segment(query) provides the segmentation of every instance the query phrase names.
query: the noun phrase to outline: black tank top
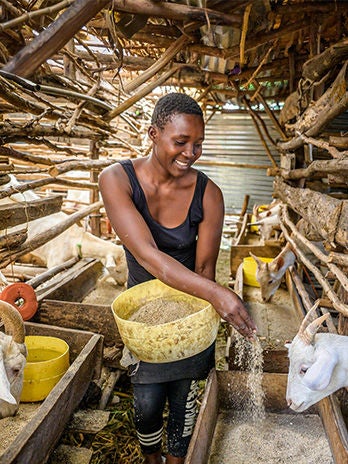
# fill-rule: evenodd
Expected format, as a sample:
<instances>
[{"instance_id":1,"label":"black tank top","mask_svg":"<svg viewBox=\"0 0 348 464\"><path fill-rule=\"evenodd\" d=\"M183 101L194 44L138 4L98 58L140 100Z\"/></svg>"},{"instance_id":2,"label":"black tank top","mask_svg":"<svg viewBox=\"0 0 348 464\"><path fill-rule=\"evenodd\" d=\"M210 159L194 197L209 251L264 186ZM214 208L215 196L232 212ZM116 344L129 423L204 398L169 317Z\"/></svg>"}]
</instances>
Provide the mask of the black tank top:
<instances>
[{"instance_id":1,"label":"black tank top","mask_svg":"<svg viewBox=\"0 0 348 464\"><path fill-rule=\"evenodd\" d=\"M193 198L185 221L180 225L174 228L167 228L161 225L153 219L149 211L145 195L143 190L138 180L131 160L119 161L128 175L132 190L132 198L135 205L147 224L157 245L159 250L169 255L194 272L195 267L196 245L198 226L203 218L203 196L207 184L208 178L203 172L197 170L197 180ZM128 281L128 288L155 278L149 272L140 265L126 247L124 247L126 255L129 274Z\"/></svg>"},{"instance_id":2,"label":"black tank top","mask_svg":"<svg viewBox=\"0 0 348 464\"><path fill-rule=\"evenodd\" d=\"M139 183L131 160L122 160L120 162L129 178L132 189L132 197L134 204L145 220L159 249L176 259L188 268L193 271L195 267L196 243L199 223L203 220L203 196L209 178L202 171L197 171L197 180L194 195L185 221L177 227L170 229L162 226L153 219L148 209L145 195ZM215 341L211 346L195 356L174 362L157 364L140 361L139 365L130 366L129 371L132 383L156 383L165 382L187 378L196 379L205 379L211 369L215 364ZM128 288L148 280L155 279L136 260L126 247L125 249L129 273Z\"/></svg>"}]
</instances>

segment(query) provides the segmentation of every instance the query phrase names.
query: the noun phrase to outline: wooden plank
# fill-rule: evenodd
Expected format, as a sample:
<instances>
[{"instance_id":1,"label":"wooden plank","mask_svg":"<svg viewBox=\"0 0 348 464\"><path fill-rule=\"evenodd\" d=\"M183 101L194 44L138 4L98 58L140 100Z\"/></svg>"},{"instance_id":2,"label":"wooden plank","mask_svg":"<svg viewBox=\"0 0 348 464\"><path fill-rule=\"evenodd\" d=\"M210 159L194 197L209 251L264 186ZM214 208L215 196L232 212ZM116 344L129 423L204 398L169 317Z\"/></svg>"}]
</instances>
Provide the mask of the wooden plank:
<instances>
[{"instance_id":1,"label":"wooden plank","mask_svg":"<svg viewBox=\"0 0 348 464\"><path fill-rule=\"evenodd\" d=\"M331 450L336 464L348 464L348 433L337 399L334 395L325 398L318 403L319 412L329 441Z\"/></svg>"},{"instance_id":2,"label":"wooden plank","mask_svg":"<svg viewBox=\"0 0 348 464\"><path fill-rule=\"evenodd\" d=\"M102 263L98 260L90 258L83 258L72 267L52 279L48 285L41 289L36 289L37 297L39 302L46 298L49 299L65 301L80 301L95 288L97 280L102 273L103 269Z\"/></svg>"},{"instance_id":3,"label":"wooden plank","mask_svg":"<svg viewBox=\"0 0 348 464\"><path fill-rule=\"evenodd\" d=\"M83 338L89 337L88 342L80 348L80 352L65 374L41 405L34 417L14 440L1 457L1 464L10 464L14 463L21 464L41 464L46 462L64 430L65 426L71 415L82 399L94 374L102 348L102 336L90 333L74 332L65 329L53 328L38 324L34 329L35 324L26 323L27 334L39 333L47 335L53 332L57 336L64 338L64 334L69 339L68 344L73 343L73 338L78 335Z\"/></svg>"},{"instance_id":4,"label":"wooden plank","mask_svg":"<svg viewBox=\"0 0 348 464\"><path fill-rule=\"evenodd\" d=\"M210 447L216 423L218 411L218 387L216 371L214 368L210 373L208 377L204 397L201 406L200 411L190 443L185 461L185 464L206 464L208 461Z\"/></svg>"},{"instance_id":5,"label":"wooden plank","mask_svg":"<svg viewBox=\"0 0 348 464\"><path fill-rule=\"evenodd\" d=\"M41 303L39 308L35 316L35 321L38 322L63 327L84 330L88 330L100 334L104 336L105 345L109 346L115 344L118 346L123 346L110 305L87 304L67 301L61 301L44 299Z\"/></svg>"},{"instance_id":6,"label":"wooden plank","mask_svg":"<svg viewBox=\"0 0 348 464\"><path fill-rule=\"evenodd\" d=\"M9 203L0 205L0 221L2 229L13 227L20 224L24 224L30 221L61 211L63 196L59 195L53 195L53 196L41 198L40 199L13 203Z\"/></svg>"}]
</instances>

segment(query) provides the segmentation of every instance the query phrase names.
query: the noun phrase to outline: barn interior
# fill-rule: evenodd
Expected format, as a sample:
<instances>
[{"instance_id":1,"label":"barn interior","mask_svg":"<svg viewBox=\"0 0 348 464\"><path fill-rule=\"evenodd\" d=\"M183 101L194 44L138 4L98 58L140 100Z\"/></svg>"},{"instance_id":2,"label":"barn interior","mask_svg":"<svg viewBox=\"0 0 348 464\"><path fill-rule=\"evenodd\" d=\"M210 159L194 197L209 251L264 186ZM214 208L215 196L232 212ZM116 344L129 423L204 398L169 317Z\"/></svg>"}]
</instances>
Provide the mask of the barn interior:
<instances>
[{"instance_id":1,"label":"barn interior","mask_svg":"<svg viewBox=\"0 0 348 464\"><path fill-rule=\"evenodd\" d=\"M0 268L4 293L11 284L31 286L38 304L25 315L29 332L37 330L30 323L102 334L104 349L95 348L105 380L95 380L93 386L103 392L97 410L111 410L110 398L126 372L119 363L123 346L110 307L113 298L125 290L125 278L119 275L115 282L105 272L105 263L94 256L85 256L80 236L73 235L72 225L122 249L105 212L98 189L98 177L102 169L121 160L148 156L152 147L147 131L156 100L170 92L184 92L196 99L203 111L207 129L202 154L196 165L222 188L226 210L221 249L221 275L217 278L248 301L263 330L265 363L270 371L286 374L287 363L283 348L285 339L294 337L304 316L317 300L318 315L329 314L323 331L348 337L348 112L347 68L348 52L348 5L346 1L287 0L0 0ZM261 310L260 288L246 285L249 252L261 257L275 259L288 244L296 255L296 264L285 271L287 293L294 308L293 316L282 319L270 303L265 314ZM345 388L318 407L330 445L334 464L348 463L347 397ZM38 430L34 428L30 440L22 437L3 454L4 462L46 462L59 445L64 429L57 429L39 455L28 460L28 452L39 439ZM107 445L101 436L82 462L142 463L137 447L120 442ZM61 250L55 249L55 260L40 260L40 249L66 233L75 239L72 255L60 261ZM222 323L225 353L222 370L235 371L235 333ZM79 431L70 442L66 430L64 446L88 448L87 433ZM54 217L58 218L48 226L31 229L31 222ZM64 417L66 425L83 398L76 397L76 402ZM207 462L193 450L187 464ZM268 228L256 223L266 217L276 219ZM19 309L25 298L21 295L14 300ZM284 295L277 292L274 297L279 305Z\"/></svg>"}]
</instances>

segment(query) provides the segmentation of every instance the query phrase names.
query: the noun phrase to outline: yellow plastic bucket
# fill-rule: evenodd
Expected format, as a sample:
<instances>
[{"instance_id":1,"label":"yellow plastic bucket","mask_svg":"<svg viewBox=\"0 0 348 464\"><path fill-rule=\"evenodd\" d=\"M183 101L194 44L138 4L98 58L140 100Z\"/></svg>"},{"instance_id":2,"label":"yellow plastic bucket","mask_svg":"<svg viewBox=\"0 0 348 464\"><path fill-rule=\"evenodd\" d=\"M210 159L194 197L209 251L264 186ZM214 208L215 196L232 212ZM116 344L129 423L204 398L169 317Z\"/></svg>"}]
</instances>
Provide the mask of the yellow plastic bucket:
<instances>
[{"instance_id":1,"label":"yellow plastic bucket","mask_svg":"<svg viewBox=\"0 0 348 464\"><path fill-rule=\"evenodd\" d=\"M112 309L120 335L126 347L140 360L155 363L171 362L187 358L199 353L210 346L216 338L220 322L220 318L210 303L174 289L155 279L130 288L119 295L112 304ZM176 301L186 302L196 311L189 315L174 321L152 325L141 322L127 320L142 306L159 298ZM165 311L165 302L162 309Z\"/></svg>"},{"instance_id":2,"label":"yellow plastic bucket","mask_svg":"<svg viewBox=\"0 0 348 464\"><path fill-rule=\"evenodd\" d=\"M254 287L260 287L260 285L256 278L256 276L257 264L253 258L253 257L250 256L243 259L243 284ZM257 257L261 260L265 262L269 262L273 261L274 258L262 257Z\"/></svg>"},{"instance_id":3,"label":"yellow plastic bucket","mask_svg":"<svg viewBox=\"0 0 348 464\"><path fill-rule=\"evenodd\" d=\"M25 342L28 352L27 362L24 371L24 376L23 387L20 402L35 402L44 400L53 388L58 382L67 370L69 366L69 345L63 340L55 337L43 336L25 336Z\"/></svg>"}]
</instances>

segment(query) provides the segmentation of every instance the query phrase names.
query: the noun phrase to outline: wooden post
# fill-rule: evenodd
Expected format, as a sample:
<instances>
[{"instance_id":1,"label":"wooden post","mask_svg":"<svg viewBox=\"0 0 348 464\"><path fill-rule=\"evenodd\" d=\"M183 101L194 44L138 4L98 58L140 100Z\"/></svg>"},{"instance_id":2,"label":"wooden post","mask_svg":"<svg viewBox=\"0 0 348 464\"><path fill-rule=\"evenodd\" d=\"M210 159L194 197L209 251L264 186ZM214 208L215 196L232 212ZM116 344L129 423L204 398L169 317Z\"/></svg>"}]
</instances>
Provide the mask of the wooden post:
<instances>
[{"instance_id":1,"label":"wooden post","mask_svg":"<svg viewBox=\"0 0 348 464\"><path fill-rule=\"evenodd\" d=\"M93 234L99 237L101 236L100 217L101 217L100 210L97 210L90 215L90 225L92 234ZM94 160L99 158L99 149L96 142L92 140L90 143L90 158ZM99 198L99 190L90 190L90 203L94 203L98 202ZM92 169L90 173L90 180L93 184L98 182L98 171Z\"/></svg>"}]
</instances>

